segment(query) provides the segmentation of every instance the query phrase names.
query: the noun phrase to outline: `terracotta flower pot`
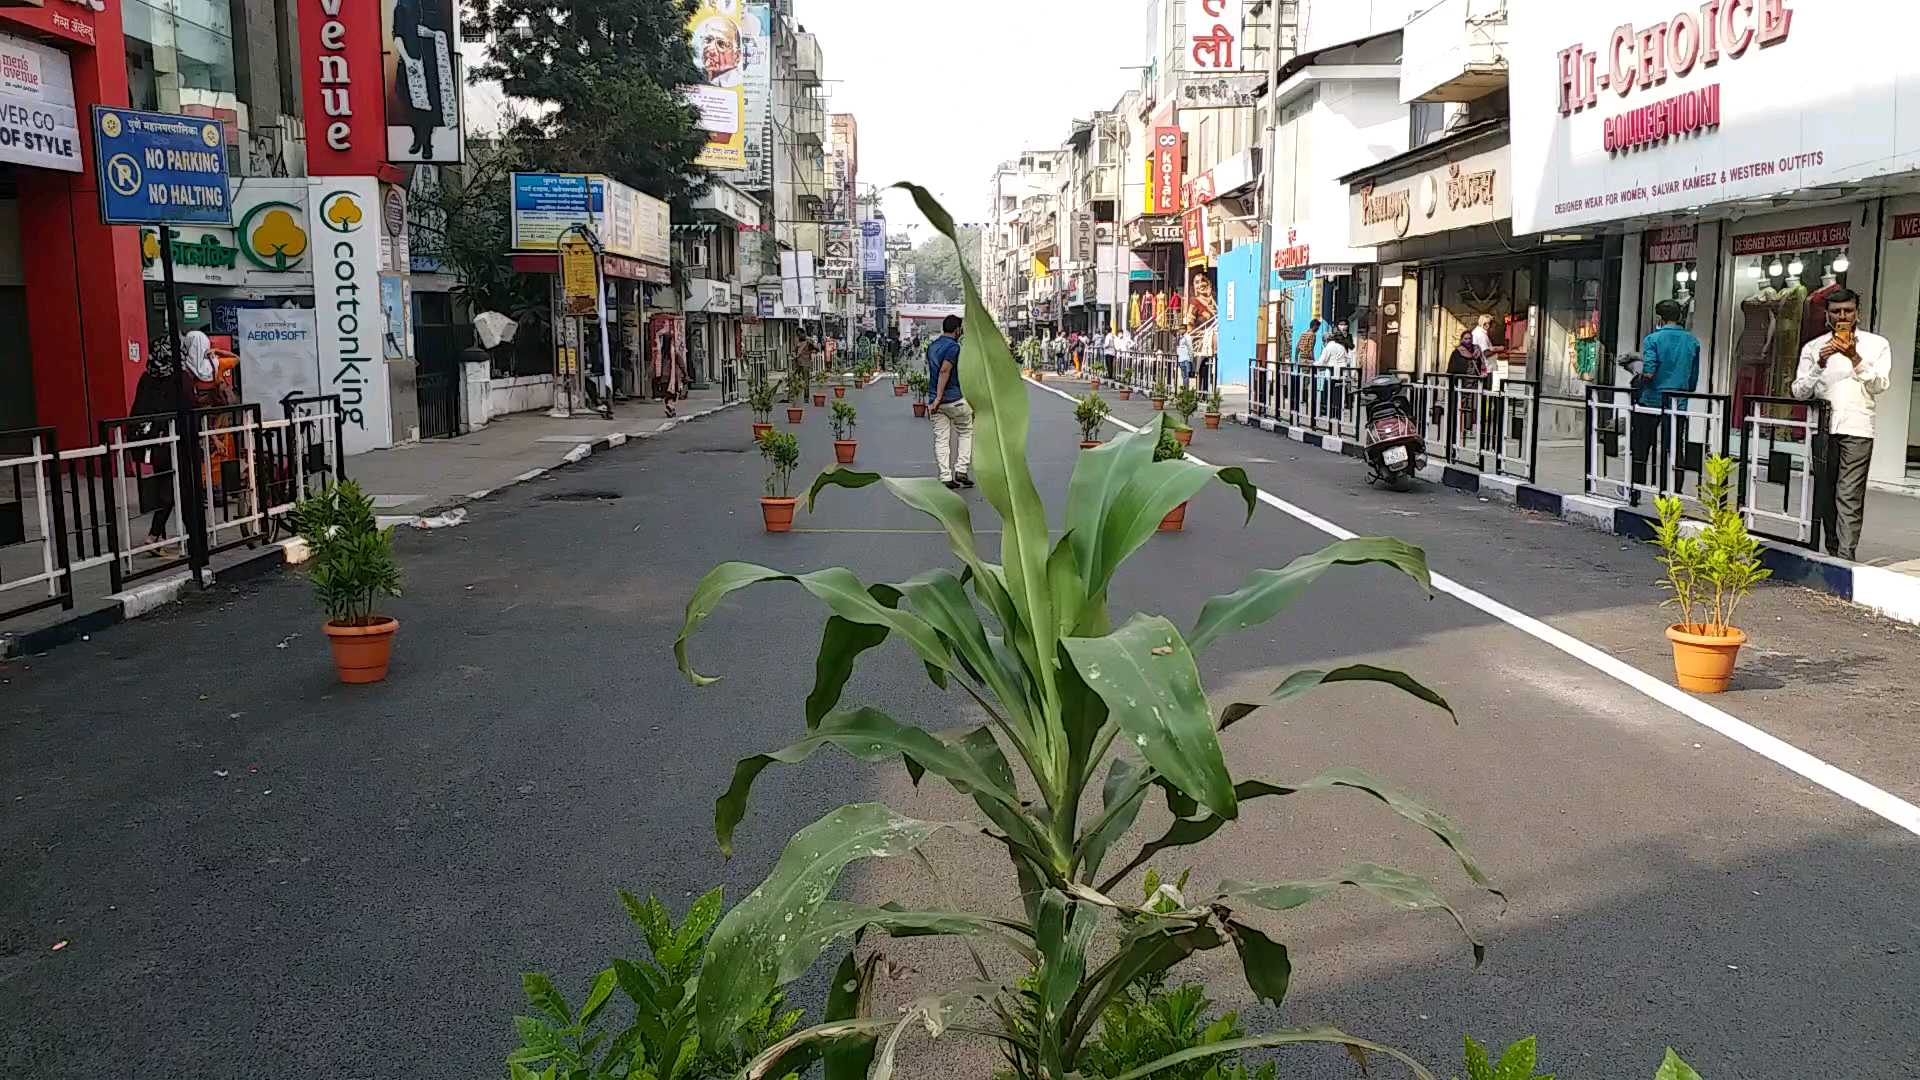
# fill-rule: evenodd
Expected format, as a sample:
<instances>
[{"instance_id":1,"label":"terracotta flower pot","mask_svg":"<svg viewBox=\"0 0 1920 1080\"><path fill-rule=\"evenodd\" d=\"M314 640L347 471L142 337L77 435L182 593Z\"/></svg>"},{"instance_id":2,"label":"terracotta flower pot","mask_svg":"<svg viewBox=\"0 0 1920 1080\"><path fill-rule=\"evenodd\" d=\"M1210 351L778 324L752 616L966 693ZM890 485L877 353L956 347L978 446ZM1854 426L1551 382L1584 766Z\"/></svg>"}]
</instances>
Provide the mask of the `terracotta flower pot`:
<instances>
[{"instance_id":1,"label":"terracotta flower pot","mask_svg":"<svg viewBox=\"0 0 1920 1080\"><path fill-rule=\"evenodd\" d=\"M1129 401L1133 394L1133 389L1124 387L1119 390L1120 401Z\"/></svg>"},{"instance_id":2,"label":"terracotta flower pot","mask_svg":"<svg viewBox=\"0 0 1920 1080\"><path fill-rule=\"evenodd\" d=\"M804 418L804 407L790 407L786 410L789 424L798 424L803 422Z\"/></svg>"},{"instance_id":3,"label":"terracotta flower pot","mask_svg":"<svg viewBox=\"0 0 1920 1080\"><path fill-rule=\"evenodd\" d=\"M1700 693L1720 693L1725 691L1735 668L1739 650L1748 640L1747 635L1738 628L1695 625L1672 625L1667 628L1666 635L1673 647L1677 684L1683 690Z\"/></svg>"},{"instance_id":4,"label":"terracotta flower pot","mask_svg":"<svg viewBox=\"0 0 1920 1080\"><path fill-rule=\"evenodd\" d=\"M759 500L762 508L765 530L770 533L790 533L797 503L797 497L776 498L772 497L763 497Z\"/></svg>"},{"instance_id":5,"label":"terracotta flower pot","mask_svg":"<svg viewBox=\"0 0 1920 1080\"><path fill-rule=\"evenodd\" d=\"M1097 440L1086 441L1082 440L1079 445L1082 450L1096 448L1102 445L1102 441Z\"/></svg>"},{"instance_id":6,"label":"terracotta flower pot","mask_svg":"<svg viewBox=\"0 0 1920 1080\"><path fill-rule=\"evenodd\" d=\"M1221 414L1215 413L1209 413L1204 415L1204 421L1206 429L1219 429L1222 418Z\"/></svg>"},{"instance_id":7,"label":"terracotta flower pot","mask_svg":"<svg viewBox=\"0 0 1920 1080\"><path fill-rule=\"evenodd\" d=\"M824 407L826 403L826 395L824 391L812 393L812 402L815 407Z\"/></svg>"},{"instance_id":8,"label":"terracotta flower pot","mask_svg":"<svg viewBox=\"0 0 1920 1080\"><path fill-rule=\"evenodd\" d=\"M1158 532L1174 532L1183 531L1185 516L1188 504L1183 502L1164 517L1158 527Z\"/></svg>"},{"instance_id":9,"label":"terracotta flower pot","mask_svg":"<svg viewBox=\"0 0 1920 1080\"><path fill-rule=\"evenodd\" d=\"M1100 389L1101 385L1101 380L1097 377L1095 377L1090 380L1090 388L1096 391Z\"/></svg>"},{"instance_id":10,"label":"terracotta flower pot","mask_svg":"<svg viewBox=\"0 0 1920 1080\"><path fill-rule=\"evenodd\" d=\"M1173 433L1178 443L1184 446L1190 445L1194 434L1192 429L1188 428L1175 429Z\"/></svg>"},{"instance_id":11,"label":"terracotta flower pot","mask_svg":"<svg viewBox=\"0 0 1920 1080\"><path fill-rule=\"evenodd\" d=\"M1033 380L1037 382L1044 382L1044 373L1038 369L1034 369L1032 373Z\"/></svg>"},{"instance_id":12,"label":"terracotta flower pot","mask_svg":"<svg viewBox=\"0 0 1920 1080\"><path fill-rule=\"evenodd\" d=\"M903 383L895 383L893 387L894 396L899 397L905 397L909 388Z\"/></svg>"},{"instance_id":13,"label":"terracotta flower pot","mask_svg":"<svg viewBox=\"0 0 1920 1080\"><path fill-rule=\"evenodd\" d=\"M1167 399L1163 397L1156 396L1151 399L1153 409L1156 411L1163 411L1165 407Z\"/></svg>"},{"instance_id":14,"label":"terracotta flower pot","mask_svg":"<svg viewBox=\"0 0 1920 1080\"><path fill-rule=\"evenodd\" d=\"M836 459L839 464L851 464L854 460L857 444L856 440L834 440L834 446Z\"/></svg>"},{"instance_id":15,"label":"terracotta flower pot","mask_svg":"<svg viewBox=\"0 0 1920 1080\"><path fill-rule=\"evenodd\" d=\"M772 423L754 421L751 426L753 437L756 442L772 430Z\"/></svg>"},{"instance_id":16,"label":"terracotta flower pot","mask_svg":"<svg viewBox=\"0 0 1920 1080\"><path fill-rule=\"evenodd\" d=\"M922 401L917 401L912 404L913 415L918 418L924 418L927 414L927 404Z\"/></svg>"},{"instance_id":17,"label":"terracotta flower pot","mask_svg":"<svg viewBox=\"0 0 1920 1080\"><path fill-rule=\"evenodd\" d=\"M373 616L368 625L351 625L329 622L323 628L331 647L338 676L342 683L356 685L376 683L384 680L388 673L393 637L399 625L397 620L383 616Z\"/></svg>"},{"instance_id":18,"label":"terracotta flower pot","mask_svg":"<svg viewBox=\"0 0 1920 1080\"><path fill-rule=\"evenodd\" d=\"M841 399L845 397L847 387L844 385L835 385L833 388L833 394L836 399Z\"/></svg>"}]
</instances>

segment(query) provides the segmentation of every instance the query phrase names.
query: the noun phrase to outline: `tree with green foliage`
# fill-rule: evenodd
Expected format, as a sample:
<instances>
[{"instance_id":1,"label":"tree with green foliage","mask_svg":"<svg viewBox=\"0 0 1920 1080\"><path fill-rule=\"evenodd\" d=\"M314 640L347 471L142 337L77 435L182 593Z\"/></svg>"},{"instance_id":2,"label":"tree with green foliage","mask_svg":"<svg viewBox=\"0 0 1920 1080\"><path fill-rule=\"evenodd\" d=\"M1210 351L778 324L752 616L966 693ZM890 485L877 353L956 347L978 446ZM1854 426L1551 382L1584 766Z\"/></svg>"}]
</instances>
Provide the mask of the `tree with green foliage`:
<instances>
[{"instance_id":1,"label":"tree with green foliage","mask_svg":"<svg viewBox=\"0 0 1920 1080\"><path fill-rule=\"evenodd\" d=\"M914 293L907 298L907 303L958 304L965 302L960 268L964 265L969 273L977 275L980 252L981 234L978 229L961 229L957 244L938 236L923 242L912 252L911 263L915 272Z\"/></svg>"},{"instance_id":2,"label":"tree with green foliage","mask_svg":"<svg viewBox=\"0 0 1920 1080\"><path fill-rule=\"evenodd\" d=\"M515 122L511 133L527 146L534 167L550 171L600 173L659 198L680 202L692 192L693 160L707 140L680 88L703 81L693 61L688 24L695 8L691 0L482 0L477 14L481 28L491 32L486 60L473 77L499 81L506 95L542 107L538 112Z\"/></svg>"}]
</instances>

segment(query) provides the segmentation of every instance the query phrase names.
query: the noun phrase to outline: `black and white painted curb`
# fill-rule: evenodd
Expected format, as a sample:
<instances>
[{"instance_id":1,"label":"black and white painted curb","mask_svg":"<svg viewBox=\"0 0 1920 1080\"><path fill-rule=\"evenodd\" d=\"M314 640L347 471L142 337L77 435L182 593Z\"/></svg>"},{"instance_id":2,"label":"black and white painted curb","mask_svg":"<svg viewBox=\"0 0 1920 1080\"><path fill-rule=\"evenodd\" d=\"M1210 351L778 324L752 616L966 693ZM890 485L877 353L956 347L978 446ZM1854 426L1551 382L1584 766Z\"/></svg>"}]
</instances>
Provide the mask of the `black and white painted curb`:
<instances>
[{"instance_id":1,"label":"black and white painted curb","mask_svg":"<svg viewBox=\"0 0 1920 1080\"><path fill-rule=\"evenodd\" d=\"M1920 625L1920 578L1883 568L1846 562L1804 549L1762 540L1765 565L1773 571L1773 579L1836 596L1898 621ZM1492 475L1443 463L1431 463L1421 472L1422 479L1496 502L1555 517L1596 530L1641 541L1652 539L1654 517L1610 500L1563 493L1509 477ZM1310 446L1358 458L1363 452L1357 443L1332 435L1301 429L1270 418L1235 413L1230 421L1268 431Z\"/></svg>"},{"instance_id":2,"label":"black and white painted curb","mask_svg":"<svg viewBox=\"0 0 1920 1080\"><path fill-rule=\"evenodd\" d=\"M181 598L194 583L191 575L183 571L107 597L101 605L42 628L17 634L0 632L0 660L41 654L52 648L88 638L95 632L151 613ZM423 515L379 516L380 527L395 526L430 530L458 526L467 519L465 504L478 501L632 442L654 438L682 425L734 407L740 402L729 402L671 419L652 431L612 434L575 445L553 466L528 470L499 487L477 491L448 501L445 506ZM203 588L217 581L231 583L306 561L308 553L305 543L297 538L258 548L203 574Z\"/></svg>"}]
</instances>

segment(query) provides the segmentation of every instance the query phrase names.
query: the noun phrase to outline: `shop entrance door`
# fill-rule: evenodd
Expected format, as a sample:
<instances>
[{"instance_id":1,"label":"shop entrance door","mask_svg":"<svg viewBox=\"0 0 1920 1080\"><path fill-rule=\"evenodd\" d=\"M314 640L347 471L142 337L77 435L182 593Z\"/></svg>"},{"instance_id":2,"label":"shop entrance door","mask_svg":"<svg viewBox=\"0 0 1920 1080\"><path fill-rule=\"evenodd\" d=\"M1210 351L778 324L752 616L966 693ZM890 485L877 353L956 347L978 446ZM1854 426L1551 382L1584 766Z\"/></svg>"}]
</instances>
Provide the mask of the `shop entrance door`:
<instances>
[{"instance_id":1,"label":"shop entrance door","mask_svg":"<svg viewBox=\"0 0 1920 1080\"><path fill-rule=\"evenodd\" d=\"M0 431L34 426L35 412L31 356L28 348L27 321L28 316L24 288L0 285L0 328L6 328L0 335Z\"/></svg>"}]
</instances>

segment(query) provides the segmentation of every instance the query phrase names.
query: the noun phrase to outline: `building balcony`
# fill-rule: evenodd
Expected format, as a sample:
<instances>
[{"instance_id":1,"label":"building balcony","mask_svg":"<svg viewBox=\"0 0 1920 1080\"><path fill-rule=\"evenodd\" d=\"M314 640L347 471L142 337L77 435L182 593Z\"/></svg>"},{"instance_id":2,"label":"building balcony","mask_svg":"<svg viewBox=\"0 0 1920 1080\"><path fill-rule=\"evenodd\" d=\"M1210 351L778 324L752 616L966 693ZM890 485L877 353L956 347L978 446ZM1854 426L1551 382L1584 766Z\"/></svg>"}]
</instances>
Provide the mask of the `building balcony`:
<instances>
[{"instance_id":1,"label":"building balcony","mask_svg":"<svg viewBox=\"0 0 1920 1080\"><path fill-rule=\"evenodd\" d=\"M1472 102L1508 86L1508 37L1507 0L1443 0L1408 21L1404 32L1400 98L1404 102Z\"/></svg>"}]
</instances>

